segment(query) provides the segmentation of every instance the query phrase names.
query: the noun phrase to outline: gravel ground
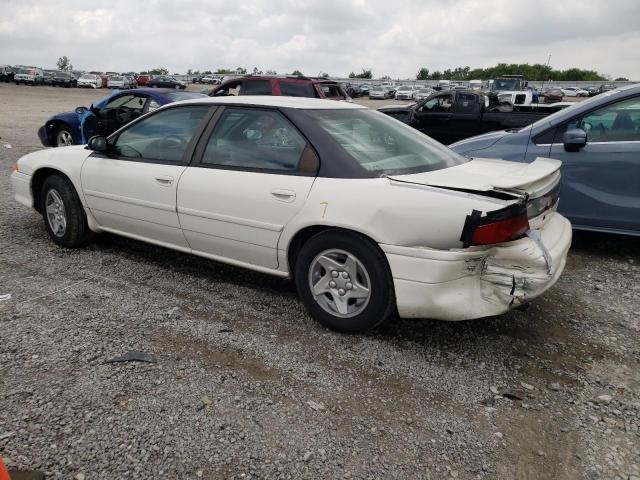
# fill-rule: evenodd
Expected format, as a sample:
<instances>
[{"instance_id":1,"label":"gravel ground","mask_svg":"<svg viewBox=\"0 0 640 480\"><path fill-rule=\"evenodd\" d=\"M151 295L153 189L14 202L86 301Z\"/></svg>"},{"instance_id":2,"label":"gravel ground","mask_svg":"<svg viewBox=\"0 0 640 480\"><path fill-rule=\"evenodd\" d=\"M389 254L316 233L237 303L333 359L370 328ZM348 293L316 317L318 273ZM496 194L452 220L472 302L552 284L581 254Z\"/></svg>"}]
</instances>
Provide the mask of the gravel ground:
<instances>
[{"instance_id":1,"label":"gravel ground","mask_svg":"<svg viewBox=\"0 0 640 480\"><path fill-rule=\"evenodd\" d=\"M640 345L640 241L634 238L577 233L565 272L559 283L528 309L493 318L459 323L393 320L368 335L346 336L325 330L308 317L289 282L111 235L102 235L88 249L61 249L48 240L41 217L13 201L9 177L17 158L40 147L34 131L51 114L102 98L105 92L0 85L0 295L11 294L11 300L0 301L0 454L11 468L44 471L48 479L217 478L506 479L640 479ZM149 352L157 362L105 363L129 351Z\"/></svg>"}]
</instances>

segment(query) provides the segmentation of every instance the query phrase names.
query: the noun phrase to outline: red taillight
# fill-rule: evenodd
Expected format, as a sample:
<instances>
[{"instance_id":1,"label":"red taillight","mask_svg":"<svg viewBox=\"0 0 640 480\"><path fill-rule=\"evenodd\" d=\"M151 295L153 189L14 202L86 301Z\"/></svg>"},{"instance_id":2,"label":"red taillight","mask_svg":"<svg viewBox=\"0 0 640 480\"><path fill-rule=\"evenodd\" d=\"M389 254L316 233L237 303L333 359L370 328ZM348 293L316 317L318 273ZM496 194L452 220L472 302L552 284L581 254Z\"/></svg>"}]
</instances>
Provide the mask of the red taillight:
<instances>
[{"instance_id":1,"label":"red taillight","mask_svg":"<svg viewBox=\"0 0 640 480\"><path fill-rule=\"evenodd\" d=\"M517 203L499 210L491 211L482 216L482 212L473 209L472 214L467 216L460 239L463 243L464 247L475 245L488 245L506 242L518 239L525 235L529 228L529 224L526 205L523 203Z\"/></svg>"},{"instance_id":2,"label":"red taillight","mask_svg":"<svg viewBox=\"0 0 640 480\"><path fill-rule=\"evenodd\" d=\"M470 240L472 245L485 245L505 242L517 239L523 236L529 228L529 222L526 214L477 226Z\"/></svg>"}]
</instances>

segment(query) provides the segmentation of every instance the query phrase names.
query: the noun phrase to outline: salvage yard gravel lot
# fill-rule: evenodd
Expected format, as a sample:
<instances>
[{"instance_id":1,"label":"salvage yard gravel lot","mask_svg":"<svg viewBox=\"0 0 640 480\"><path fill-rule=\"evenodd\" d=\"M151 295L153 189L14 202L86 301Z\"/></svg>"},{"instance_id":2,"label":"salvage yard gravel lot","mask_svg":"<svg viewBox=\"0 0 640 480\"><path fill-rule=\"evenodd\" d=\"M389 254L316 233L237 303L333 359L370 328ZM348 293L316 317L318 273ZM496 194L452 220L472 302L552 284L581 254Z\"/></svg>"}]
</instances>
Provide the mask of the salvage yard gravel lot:
<instances>
[{"instance_id":1,"label":"salvage yard gravel lot","mask_svg":"<svg viewBox=\"0 0 640 480\"><path fill-rule=\"evenodd\" d=\"M469 322L405 321L394 319L369 334L348 336L323 329L307 315L290 282L111 235L102 235L88 248L67 251L49 241L40 215L14 202L9 177L18 157L41 148L35 132L49 115L91 103L109 92L0 84L0 454L12 469L41 471L55 479L263 478L320 479L456 478L461 479L640 478L640 241L629 237L576 233L565 272L558 284L526 310ZM156 363L106 361L130 351L148 352Z\"/></svg>"}]
</instances>

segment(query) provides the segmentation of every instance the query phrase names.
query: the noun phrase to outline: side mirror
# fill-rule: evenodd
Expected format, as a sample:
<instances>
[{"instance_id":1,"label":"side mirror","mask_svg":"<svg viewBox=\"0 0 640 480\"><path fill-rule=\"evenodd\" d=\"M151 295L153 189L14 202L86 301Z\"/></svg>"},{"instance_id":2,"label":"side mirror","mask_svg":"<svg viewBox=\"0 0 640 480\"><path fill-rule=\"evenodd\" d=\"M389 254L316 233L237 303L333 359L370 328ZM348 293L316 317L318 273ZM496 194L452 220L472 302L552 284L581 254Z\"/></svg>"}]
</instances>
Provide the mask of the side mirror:
<instances>
[{"instance_id":1,"label":"side mirror","mask_svg":"<svg viewBox=\"0 0 640 480\"><path fill-rule=\"evenodd\" d=\"M80 106L75 109L75 113L79 115L81 115L85 114L88 110L89 109L83 106Z\"/></svg>"},{"instance_id":2,"label":"side mirror","mask_svg":"<svg viewBox=\"0 0 640 480\"><path fill-rule=\"evenodd\" d=\"M98 152L104 153L108 151L108 143L106 137L99 135L90 138L87 144L88 149Z\"/></svg>"},{"instance_id":3,"label":"side mirror","mask_svg":"<svg viewBox=\"0 0 640 480\"><path fill-rule=\"evenodd\" d=\"M571 152L576 152L578 151L587 144L587 135L586 131L580 128L576 128L568 131L564 133L563 138L564 147L566 151Z\"/></svg>"}]
</instances>

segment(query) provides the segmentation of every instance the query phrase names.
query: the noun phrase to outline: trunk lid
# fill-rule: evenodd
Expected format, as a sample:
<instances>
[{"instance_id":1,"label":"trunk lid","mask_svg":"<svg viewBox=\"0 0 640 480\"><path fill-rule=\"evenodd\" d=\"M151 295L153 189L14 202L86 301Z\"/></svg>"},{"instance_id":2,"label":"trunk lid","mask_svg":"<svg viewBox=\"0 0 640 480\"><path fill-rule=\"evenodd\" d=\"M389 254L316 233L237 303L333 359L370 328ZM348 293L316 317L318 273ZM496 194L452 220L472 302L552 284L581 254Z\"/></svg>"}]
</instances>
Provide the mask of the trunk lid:
<instances>
[{"instance_id":1,"label":"trunk lid","mask_svg":"<svg viewBox=\"0 0 640 480\"><path fill-rule=\"evenodd\" d=\"M393 181L460 190L482 192L497 191L512 193L516 196L528 195L530 197L535 197L546 193L556 186L560 178L560 171L561 162L553 159L538 157L533 163L523 163L483 158L474 158L470 161L450 168L414 174L391 176L387 177Z\"/></svg>"}]
</instances>

